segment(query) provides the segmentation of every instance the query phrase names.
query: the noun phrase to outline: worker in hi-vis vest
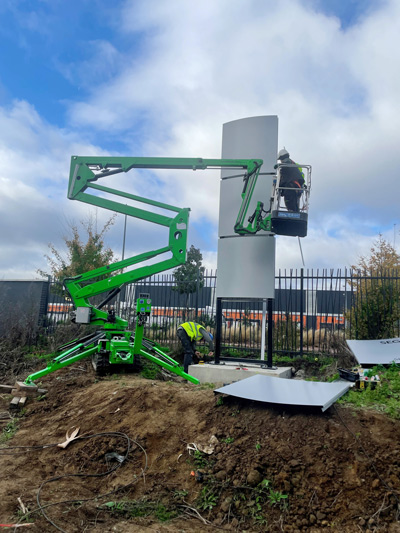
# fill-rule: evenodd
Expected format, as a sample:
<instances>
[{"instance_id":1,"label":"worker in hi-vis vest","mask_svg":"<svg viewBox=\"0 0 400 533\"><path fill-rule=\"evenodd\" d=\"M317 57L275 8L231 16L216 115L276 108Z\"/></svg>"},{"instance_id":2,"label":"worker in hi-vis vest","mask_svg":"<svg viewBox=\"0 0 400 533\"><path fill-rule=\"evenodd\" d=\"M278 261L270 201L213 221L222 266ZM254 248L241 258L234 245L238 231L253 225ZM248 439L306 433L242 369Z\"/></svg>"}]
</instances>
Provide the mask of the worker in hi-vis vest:
<instances>
[{"instance_id":1,"label":"worker in hi-vis vest","mask_svg":"<svg viewBox=\"0 0 400 533\"><path fill-rule=\"evenodd\" d=\"M214 350L213 335L204 328L201 324L194 322L186 322L179 325L177 329L177 335L183 347L184 353L184 369L185 373L188 373L188 367L192 364L197 364L200 359L205 359L201 353L196 350L196 342L203 340L208 343L209 348L209 352L208 356L213 356Z\"/></svg>"}]
</instances>

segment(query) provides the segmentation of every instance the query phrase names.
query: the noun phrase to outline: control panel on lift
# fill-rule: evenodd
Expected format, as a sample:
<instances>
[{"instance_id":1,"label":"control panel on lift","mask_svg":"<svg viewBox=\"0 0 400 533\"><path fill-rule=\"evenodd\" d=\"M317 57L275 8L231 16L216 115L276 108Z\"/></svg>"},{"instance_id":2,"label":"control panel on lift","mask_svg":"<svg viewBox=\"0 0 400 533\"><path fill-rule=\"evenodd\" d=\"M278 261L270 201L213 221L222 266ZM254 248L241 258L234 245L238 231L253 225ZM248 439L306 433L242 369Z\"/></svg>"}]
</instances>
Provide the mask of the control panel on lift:
<instances>
[{"instance_id":1,"label":"control panel on lift","mask_svg":"<svg viewBox=\"0 0 400 533\"><path fill-rule=\"evenodd\" d=\"M150 315L151 311L151 302L150 295L148 294L139 294L139 296L137 300L137 305L136 310L137 314L146 314Z\"/></svg>"}]
</instances>

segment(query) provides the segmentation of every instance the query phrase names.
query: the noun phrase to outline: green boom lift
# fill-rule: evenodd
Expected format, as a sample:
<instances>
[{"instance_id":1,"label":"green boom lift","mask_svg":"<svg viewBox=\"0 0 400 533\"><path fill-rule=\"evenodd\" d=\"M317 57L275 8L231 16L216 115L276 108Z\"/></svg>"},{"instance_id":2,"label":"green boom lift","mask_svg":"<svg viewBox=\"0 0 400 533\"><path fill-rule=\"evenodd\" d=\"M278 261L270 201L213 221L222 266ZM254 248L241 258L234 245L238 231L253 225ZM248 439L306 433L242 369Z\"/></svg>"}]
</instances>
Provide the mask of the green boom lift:
<instances>
[{"instance_id":1,"label":"green boom lift","mask_svg":"<svg viewBox=\"0 0 400 533\"><path fill-rule=\"evenodd\" d=\"M68 198L120 213L169 228L169 241L167 246L113 263L65 280L64 285L74 305L73 322L98 326L95 332L60 347L46 368L28 376L22 388L35 387L33 382L54 371L90 356L97 373L104 374L111 371L117 365L128 365L134 369L140 369L141 356L193 383L198 383L197 379L185 373L178 363L164 352L158 344L144 337L144 327L151 312L151 301L148 295L140 295L137 301L135 333L128 331L127 321L115 315L113 309L107 309L107 305L121 290L124 285L137 282L154 274L177 267L186 261L189 208L181 208L107 187L100 183L102 179L120 173L126 173L133 169L183 169L202 170L214 168L244 169L244 183L241 205L234 229L239 235L254 234L261 230L274 231L274 217L284 210L280 205L279 169L271 193L269 210L264 210L264 203L259 201L253 214L249 216L250 204L263 161L258 159L151 158L143 157L86 157L72 156L69 179ZM284 230L282 234L304 236L304 222L307 216L310 185L310 174L309 170L300 217L289 217L290 231ZM126 204L124 200L137 202L173 213L169 216ZM161 255L168 257L150 265L142 265L147 261ZM99 305L93 305L89 299L101 295L106 295Z\"/></svg>"}]
</instances>

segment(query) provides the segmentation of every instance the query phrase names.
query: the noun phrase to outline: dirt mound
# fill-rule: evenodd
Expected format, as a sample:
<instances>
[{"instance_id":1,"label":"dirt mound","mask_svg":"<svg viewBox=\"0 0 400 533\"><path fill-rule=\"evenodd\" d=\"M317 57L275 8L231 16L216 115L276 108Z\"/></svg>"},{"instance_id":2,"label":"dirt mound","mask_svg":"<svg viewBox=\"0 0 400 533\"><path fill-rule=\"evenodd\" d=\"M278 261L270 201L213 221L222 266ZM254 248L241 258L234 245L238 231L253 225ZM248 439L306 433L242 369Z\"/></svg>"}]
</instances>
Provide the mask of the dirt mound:
<instances>
[{"instance_id":1,"label":"dirt mound","mask_svg":"<svg viewBox=\"0 0 400 533\"><path fill-rule=\"evenodd\" d=\"M318 531L343 532L376 531L399 532L400 454L400 424L383 415L336 406L324 413L319 410L283 408L224 397L222 403L211 389L184 383L146 380L135 375L120 375L116 378L95 379L87 363L49 375L42 383L49 391L46 398L29 402L16 434L7 446L38 446L61 443L70 427L79 425L81 438L64 449L57 447L0 450L0 523L9 523L18 521L18 498L32 511L40 504L50 520L62 531L75 532L208 532L222 530L249 532L258 531ZM36 523L29 531L57 531L40 513L27 518ZM9 397L3 396L0 411L6 410ZM199 451L209 444L210 455Z\"/></svg>"}]
</instances>

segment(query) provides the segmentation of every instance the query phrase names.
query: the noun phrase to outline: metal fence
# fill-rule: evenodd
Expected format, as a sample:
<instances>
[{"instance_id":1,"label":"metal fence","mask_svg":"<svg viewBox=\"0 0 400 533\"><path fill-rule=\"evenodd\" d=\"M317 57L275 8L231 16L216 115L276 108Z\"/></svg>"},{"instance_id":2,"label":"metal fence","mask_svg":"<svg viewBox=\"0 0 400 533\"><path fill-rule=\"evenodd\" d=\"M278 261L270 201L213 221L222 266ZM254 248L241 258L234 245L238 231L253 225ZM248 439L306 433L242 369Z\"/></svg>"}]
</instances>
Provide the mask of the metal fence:
<instances>
[{"instance_id":1,"label":"metal fence","mask_svg":"<svg viewBox=\"0 0 400 533\"><path fill-rule=\"evenodd\" d=\"M280 270L275 281L275 298L273 302L273 339L274 351L293 355L308 352L335 353L342 348L344 339L366 338L370 335L400 336L399 300L400 288L400 278L397 270L366 274L347 269L341 270ZM176 341L176 326L184 320L198 320L214 331L216 323L216 273L207 271L198 275L195 285L191 279L190 286L196 286L196 291L188 294L177 291L173 274L156 275L123 288L117 298L110 302L117 314L127 320L130 328L134 328L135 314L135 302L140 294L148 294L152 300L152 314L146 328L145 335L163 344L175 345ZM238 301L229 300L222 303L221 355L233 354L237 351L250 357L258 357L261 349L263 300ZM54 283L50 281L47 320L47 328L49 332L68 322L72 304L54 291ZM376 326L366 332L371 322Z\"/></svg>"}]
</instances>

